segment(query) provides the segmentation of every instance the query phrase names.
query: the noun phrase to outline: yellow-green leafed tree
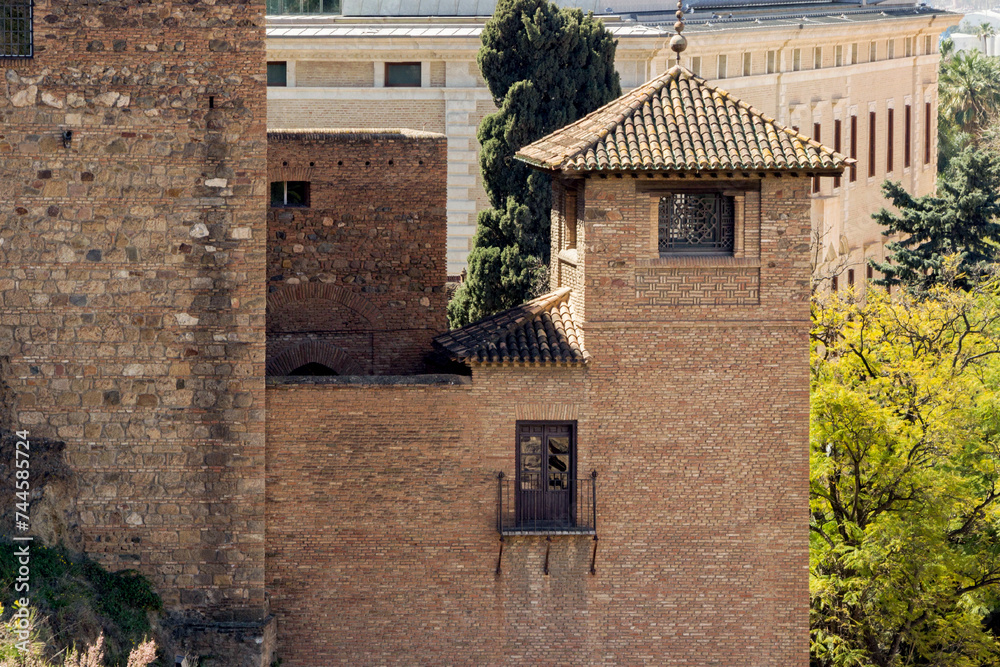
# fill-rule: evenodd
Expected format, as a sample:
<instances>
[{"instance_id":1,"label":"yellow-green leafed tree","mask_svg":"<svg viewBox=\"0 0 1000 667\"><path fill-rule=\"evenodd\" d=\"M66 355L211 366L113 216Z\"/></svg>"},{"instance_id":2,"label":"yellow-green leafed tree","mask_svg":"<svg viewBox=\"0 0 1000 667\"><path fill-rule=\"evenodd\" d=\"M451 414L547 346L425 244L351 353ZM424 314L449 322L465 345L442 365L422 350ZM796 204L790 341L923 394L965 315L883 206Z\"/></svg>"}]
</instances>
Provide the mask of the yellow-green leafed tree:
<instances>
[{"instance_id":1,"label":"yellow-green leafed tree","mask_svg":"<svg viewBox=\"0 0 1000 667\"><path fill-rule=\"evenodd\" d=\"M992 279L968 291L935 286L921 299L870 289L864 304L835 298L814 302L812 341L811 476L811 654L813 667L892 666L986 667L1000 665L1000 643L984 621L1000 602L1000 283Z\"/></svg>"}]
</instances>

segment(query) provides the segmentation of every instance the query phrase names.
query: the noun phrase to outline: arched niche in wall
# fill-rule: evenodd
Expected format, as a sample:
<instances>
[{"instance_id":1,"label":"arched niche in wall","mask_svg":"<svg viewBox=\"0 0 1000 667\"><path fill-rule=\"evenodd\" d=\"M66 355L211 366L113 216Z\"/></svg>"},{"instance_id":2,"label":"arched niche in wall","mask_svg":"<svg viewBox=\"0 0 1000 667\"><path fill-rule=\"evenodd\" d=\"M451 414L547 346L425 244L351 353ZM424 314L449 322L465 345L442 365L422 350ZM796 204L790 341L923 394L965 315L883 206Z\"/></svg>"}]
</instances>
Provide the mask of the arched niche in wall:
<instances>
[{"instance_id":1,"label":"arched niche in wall","mask_svg":"<svg viewBox=\"0 0 1000 667\"><path fill-rule=\"evenodd\" d=\"M280 376L291 375L295 371L304 367L316 367L310 365L318 365L330 369L336 375L362 375L366 373L361 366L344 351L336 346L323 341L309 340L285 349L267 360L266 365L266 375L271 376Z\"/></svg>"}]
</instances>

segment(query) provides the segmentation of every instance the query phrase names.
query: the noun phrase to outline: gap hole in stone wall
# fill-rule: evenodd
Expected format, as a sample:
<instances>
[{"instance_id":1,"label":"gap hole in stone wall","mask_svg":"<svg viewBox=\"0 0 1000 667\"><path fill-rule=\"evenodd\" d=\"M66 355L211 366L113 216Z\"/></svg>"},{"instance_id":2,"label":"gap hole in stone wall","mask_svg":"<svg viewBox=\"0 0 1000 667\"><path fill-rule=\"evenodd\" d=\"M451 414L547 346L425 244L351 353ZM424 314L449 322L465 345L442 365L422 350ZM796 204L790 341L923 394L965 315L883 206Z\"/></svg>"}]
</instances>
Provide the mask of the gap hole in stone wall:
<instances>
[{"instance_id":1,"label":"gap hole in stone wall","mask_svg":"<svg viewBox=\"0 0 1000 667\"><path fill-rule=\"evenodd\" d=\"M215 100L214 96L209 96L209 106L210 110L215 108Z\"/></svg>"},{"instance_id":2,"label":"gap hole in stone wall","mask_svg":"<svg viewBox=\"0 0 1000 667\"><path fill-rule=\"evenodd\" d=\"M288 165L287 161L283 161L282 164L282 166L288 166Z\"/></svg>"},{"instance_id":3,"label":"gap hole in stone wall","mask_svg":"<svg viewBox=\"0 0 1000 667\"><path fill-rule=\"evenodd\" d=\"M370 166L370 161L366 161L365 164L365 166Z\"/></svg>"},{"instance_id":4,"label":"gap hole in stone wall","mask_svg":"<svg viewBox=\"0 0 1000 667\"><path fill-rule=\"evenodd\" d=\"M342 166L343 165L343 161L338 161L338 166Z\"/></svg>"},{"instance_id":5,"label":"gap hole in stone wall","mask_svg":"<svg viewBox=\"0 0 1000 667\"><path fill-rule=\"evenodd\" d=\"M394 162L393 160L389 160L388 164L391 166L395 163Z\"/></svg>"},{"instance_id":6,"label":"gap hole in stone wall","mask_svg":"<svg viewBox=\"0 0 1000 667\"><path fill-rule=\"evenodd\" d=\"M314 167L315 166L315 162L310 162L309 165L310 167Z\"/></svg>"}]
</instances>

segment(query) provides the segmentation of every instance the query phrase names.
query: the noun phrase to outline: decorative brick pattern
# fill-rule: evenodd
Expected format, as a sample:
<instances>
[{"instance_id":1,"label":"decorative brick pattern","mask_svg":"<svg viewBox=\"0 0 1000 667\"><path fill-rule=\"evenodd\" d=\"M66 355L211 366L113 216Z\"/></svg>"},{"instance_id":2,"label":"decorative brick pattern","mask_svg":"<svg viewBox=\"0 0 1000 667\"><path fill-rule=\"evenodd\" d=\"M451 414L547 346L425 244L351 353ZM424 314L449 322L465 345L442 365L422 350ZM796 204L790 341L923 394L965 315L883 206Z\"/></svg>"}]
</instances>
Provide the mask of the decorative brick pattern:
<instances>
[{"instance_id":1,"label":"decorative brick pattern","mask_svg":"<svg viewBox=\"0 0 1000 667\"><path fill-rule=\"evenodd\" d=\"M700 269L658 268L639 268L636 273L636 297L640 303L655 306L697 305L706 304L721 306L757 305L759 301L759 268L708 268Z\"/></svg>"}]
</instances>

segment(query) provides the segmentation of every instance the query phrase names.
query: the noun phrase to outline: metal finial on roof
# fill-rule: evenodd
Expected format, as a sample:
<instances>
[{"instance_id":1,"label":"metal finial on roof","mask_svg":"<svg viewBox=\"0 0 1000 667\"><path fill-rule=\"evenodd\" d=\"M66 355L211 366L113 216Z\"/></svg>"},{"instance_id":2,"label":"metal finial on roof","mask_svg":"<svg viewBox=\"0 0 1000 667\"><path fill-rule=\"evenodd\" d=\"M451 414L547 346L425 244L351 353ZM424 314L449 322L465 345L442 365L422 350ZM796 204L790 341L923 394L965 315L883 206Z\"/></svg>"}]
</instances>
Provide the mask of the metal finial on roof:
<instances>
[{"instance_id":1,"label":"metal finial on roof","mask_svg":"<svg viewBox=\"0 0 1000 667\"><path fill-rule=\"evenodd\" d=\"M681 34L684 28L682 0L678 0L677 4L676 19L674 26L676 33L671 39L669 43L670 49L676 53L677 64L680 65L680 55L687 47L687 39Z\"/></svg>"}]
</instances>

